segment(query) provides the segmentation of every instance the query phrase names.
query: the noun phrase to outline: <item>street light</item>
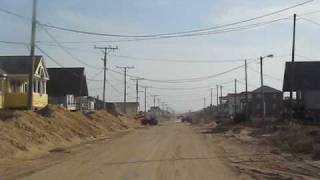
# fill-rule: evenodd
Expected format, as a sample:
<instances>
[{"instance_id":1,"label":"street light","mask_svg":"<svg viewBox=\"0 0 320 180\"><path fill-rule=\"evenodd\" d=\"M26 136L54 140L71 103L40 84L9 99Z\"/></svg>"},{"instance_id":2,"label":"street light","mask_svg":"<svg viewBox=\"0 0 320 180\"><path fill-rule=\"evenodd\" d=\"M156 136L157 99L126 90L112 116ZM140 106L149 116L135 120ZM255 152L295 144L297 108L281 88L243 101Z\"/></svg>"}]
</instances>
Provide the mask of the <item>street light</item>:
<instances>
[{"instance_id":1,"label":"street light","mask_svg":"<svg viewBox=\"0 0 320 180\"><path fill-rule=\"evenodd\" d=\"M264 89L263 85L264 87L263 80L263 59L268 58L273 58L274 56L273 54L269 54L269 55L262 57L261 55L260 60L260 67L261 83L261 100L262 116L262 120L265 121L265 115L266 111L264 96Z\"/></svg>"}]
</instances>

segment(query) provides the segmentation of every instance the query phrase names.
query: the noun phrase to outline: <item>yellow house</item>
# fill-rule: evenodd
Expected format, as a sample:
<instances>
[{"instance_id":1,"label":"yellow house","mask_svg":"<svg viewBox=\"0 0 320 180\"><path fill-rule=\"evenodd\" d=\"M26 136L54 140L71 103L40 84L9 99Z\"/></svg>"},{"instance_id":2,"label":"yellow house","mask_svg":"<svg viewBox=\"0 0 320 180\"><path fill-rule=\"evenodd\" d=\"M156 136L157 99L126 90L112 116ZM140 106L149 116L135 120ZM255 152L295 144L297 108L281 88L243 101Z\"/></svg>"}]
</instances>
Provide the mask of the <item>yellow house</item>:
<instances>
[{"instance_id":1,"label":"yellow house","mask_svg":"<svg viewBox=\"0 0 320 180\"><path fill-rule=\"evenodd\" d=\"M32 68L32 60L31 56L0 56L0 108L11 108L22 109L27 108L28 100L28 91L29 75ZM48 104L48 96L46 92L46 84L49 79L49 76L42 56L36 56L34 64L33 81L33 85L32 102L33 109L40 109L44 107Z\"/></svg>"}]
</instances>

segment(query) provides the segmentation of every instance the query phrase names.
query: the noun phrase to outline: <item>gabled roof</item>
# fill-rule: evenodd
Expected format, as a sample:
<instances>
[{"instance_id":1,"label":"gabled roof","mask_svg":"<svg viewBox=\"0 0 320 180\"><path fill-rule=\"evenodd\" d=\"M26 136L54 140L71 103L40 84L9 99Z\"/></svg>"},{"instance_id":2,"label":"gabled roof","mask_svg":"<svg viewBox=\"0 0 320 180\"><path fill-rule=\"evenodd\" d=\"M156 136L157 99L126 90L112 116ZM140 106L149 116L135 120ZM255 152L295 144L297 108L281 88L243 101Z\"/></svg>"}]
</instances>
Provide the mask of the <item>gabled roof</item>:
<instances>
[{"instance_id":1,"label":"gabled roof","mask_svg":"<svg viewBox=\"0 0 320 180\"><path fill-rule=\"evenodd\" d=\"M294 65L294 74L293 87L293 91L302 90L320 90L320 62L313 61L310 61L306 62L295 62ZM290 81L292 74L291 72L292 62L286 62L285 70L283 87L283 91L290 91Z\"/></svg>"},{"instance_id":2,"label":"gabled roof","mask_svg":"<svg viewBox=\"0 0 320 180\"><path fill-rule=\"evenodd\" d=\"M0 69L1 69L3 74L29 74L31 70L32 66L32 57L30 56L0 56ZM41 62L42 56L35 56L34 70L35 72L36 67L38 67L40 60Z\"/></svg>"},{"instance_id":3,"label":"gabled roof","mask_svg":"<svg viewBox=\"0 0 320 180\"><path fill-rule=\"evenodd\" d=\"M271 87L267 86L263 86L264 90L264 93L283 93L281 91ZM261 87L258 88L252 91L252 93L260 93L261 91Z\"/></svg>"},{"instance_id":4,"label":"gabled roof","mask_svg":"<svg viewBox=\"0 0 320 180\"><path fill-rule=\"evenodd\" d=\"M54 97L59 97L64 96L68 94L72 94L76 96L88 96L88 90L86 78L84 70L86 70L82 67L74 67L70 68L48 68L49 75L51 80L47 82L47 91L49 96Z\"/></svg>"}]
</instances>

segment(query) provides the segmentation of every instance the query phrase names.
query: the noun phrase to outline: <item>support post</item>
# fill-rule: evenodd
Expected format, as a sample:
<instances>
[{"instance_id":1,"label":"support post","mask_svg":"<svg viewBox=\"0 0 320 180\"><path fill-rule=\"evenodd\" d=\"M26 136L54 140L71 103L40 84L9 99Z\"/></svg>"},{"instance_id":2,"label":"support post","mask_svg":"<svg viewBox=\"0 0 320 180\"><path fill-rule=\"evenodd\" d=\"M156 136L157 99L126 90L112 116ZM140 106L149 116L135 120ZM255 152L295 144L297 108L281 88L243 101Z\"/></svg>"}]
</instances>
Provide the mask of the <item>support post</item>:
<instances>
[{"instance_id":1,"label":"support post","mask_svg":"<svg viewBox=\"0 0 320 180\"><path fill-rule=\"evenodd\" d=\"M248 82L247 67L247 60L245 60L245 93L246 97L244 98L246 98L245 107L246 120L249 120L249 105L248 90Z\"/></svg>"},{"instance_id":2,"label":"support post","mask_svg":"<svg viewBox=\"0 0 320 180\"><path fill-rule=\"evenodd\" d=\"M265 121L265 104L264 95L264 91L263 76L263 57L260 57L260 71L261 87L261 105L262 121Z\"/></svg>"},{"instance_id":3,"label":"support post","mask_svg":"<svg viewBox=\"0 0 320 180\"><path fill-rule=\"evenodd\" d=\"M118 47L110 47L112 46L104 47L100 47L94 46L95 49L99 49L103 50L104 56L103 61L104 67L103 65L104 74L103 87L103 91L102 96L103 94L103 107L105 111L106 109L106 79L107 63L107 56L109 53L114 51L118 49Z\"/></svg>"},{"instance_id":4,"label":"support post","mask_svg":"<svg viewBox=\"0 0 320 180\"><path fill-rule=\"evenodd\" d=\"M294 72L295 66L294 68L295 64L294 66L295 60L295 44L296 28L296 14L294 14L293 27L293 37L292 52L291 69L290 68L291 73L289 74L291 74L290 81L290 92L289 109L289 121L291 122L293 117L292 117L293 115L293 111L292 113L293 107L293 94L294 78Z\"/></svg>"},{"instance_id":5,"label":"support post","mask_svg":"<svg viewBox=\"0 0 320 180\"><path fill-rule=\"evenodd\" d=\"M28 90L28 101L27 105L29 110L32 110L33 108L33 85L34 71L35 53L35 42L36 36L37 12L37 0L33 0L32 18L32 24L31 37L30 48L31 46L30 53L31 61L32 61L29 75Z\"/></svg>"},{"instance_id":6,"label":"support post","mask_svg":"<svg viewBox=\"0 0 320 180\"><path fill-rule=\"evenodd\" d=\"M116 67L124 70L124 96L123 113L126 113L126 104L127 90L126 83L127 85L126 81L127 77L127 71L128 69L132 69L135 67L131 66L133 67L126 66L124 67L118 66Z\"/></svg>"},{"instance_id":7,"label":"support post","mask_svg":"<svg viewBox=\"0 0 320 180\"><path fill-rule=\"evenodd\" d=\"M234 97L234 115L238 114L237 113L237 79L235 79L235 89L234 89L235 91L234 94L235 92Z\"/></svg>"}]
</instances>

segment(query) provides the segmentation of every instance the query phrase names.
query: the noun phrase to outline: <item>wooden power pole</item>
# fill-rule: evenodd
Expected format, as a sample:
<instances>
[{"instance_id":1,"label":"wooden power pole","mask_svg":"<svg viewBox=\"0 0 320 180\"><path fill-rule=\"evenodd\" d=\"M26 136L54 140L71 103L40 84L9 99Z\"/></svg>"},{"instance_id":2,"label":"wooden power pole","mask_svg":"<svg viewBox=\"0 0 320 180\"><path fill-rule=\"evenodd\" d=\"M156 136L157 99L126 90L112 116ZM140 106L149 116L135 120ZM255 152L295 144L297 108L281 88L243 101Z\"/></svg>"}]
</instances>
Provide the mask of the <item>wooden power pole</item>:
<instances>
[{"instance_id":1,"label":"wooden power pole","mask_svg":"<svg viewBox=\"0 0 320 180\"><path fill-rule=\"evenodd\" d=\"M100 47L94 46L95 49L99 49L103 50L104 54L103 63L104 61L104 72L103 89L103 107L105 111L106 109L106 79L107 63L107 56L109 53L114 51L118 49L118 47L110 47L112 46L104 47Z\"/></svg>"},{"instance_id":2,"label":"wooden power pole","mask_svg":"<svg viewBox=\"0 0 320 180\"><path fill-rule=\"evenodd\" d=\"M31 38L30 47L31 47L30 51L30 55L32 63L31 67L31 71L29 74L28 91L28 100L27 105L29 110L32 110L33 104L33 83L34 71L35 53L35 48L36 30L36 25L37 17L36 19L37 13L37 0L33 0L32 18L32 23Z\"/></svg>"},{"instance_id":3,"label":"wooden power pole","mask_svg":"<svg viewBox=\"0 0 320 180\"><path fill-rule=\"evenodd\" d=\"M218 102L216 102L217 106L217 114L219 111L219 87L220 86L216 85L216 89L217 93L216 91L217 97L216 101Z\"/></svg>"},{"instance_id":4,"label":"wooden power pole","mask_svg":"<svg viewBox=\"0 0 320 180\"><path fill-rule=\"evenodd\" d=\"M261 108L262 112L261 110L262 114L262 120L264 123L265 119L265 105L264 94L264 90L263 75L263 57L260 57L260 71L261 87L261 106L262 110Z\"/></svg>"},{"instance_id":5,"label":"wooden power pole","mask_svg":"<svg viewBox=\"0 0 320 180\"><path fill-rule=\"evenodd\" d=\"M245 107L246 120L249 120L249 105L248 90L248 82L247 67L247 60L245 60L245 92L246 98L245 96L246 100Z\"/></svg>"},{"instance_id":6,"label":"wooden power pole","mask_svg":"<svg viewBox=\"0 0 320 180\"><path fill-rule=\"evenodd\" d=\"M291 121L292 120L293 112L292 113L293 107L293 94L294 78L294 73L295 69L294 65L295 61L295 45L296 29L296 14L294 14L293 31L293 42L292 49L292 53L291 70L290 68L291 73L289 74L291 74L290 81L290 92L289 109L289 121Z\"/></svg>"},{"instance_id":7,"label":"wooden power pole","mask_svg":"<svg viewBox=\"0 0 320 180\"><path fill-rule=\"evenodd\" d=\"M234 115L236 115L237 111L237 79L235 79L235 85L234 89L235 87L234 92L235 90L234 94L235 92L234 97Z\"/></svg>"},{"instance_id":8,"label":"wooden power pole","mask_svg":"<svg viewBox=\"0 0 320 180\"><path fill-rule=\"evenodd\" d=\"M127 84L127 80L126 82L127 76L127 71L128 69L132 69L135 67L131 66L133 67L126 66L120 67L122 66L118 66L116 67L124 70L124 101L123 108L123 112L126 113L126 104L127 90L127 86L126 88Z\"/></svg>"}]
</instances>

